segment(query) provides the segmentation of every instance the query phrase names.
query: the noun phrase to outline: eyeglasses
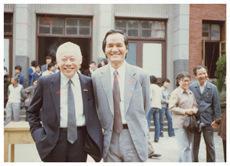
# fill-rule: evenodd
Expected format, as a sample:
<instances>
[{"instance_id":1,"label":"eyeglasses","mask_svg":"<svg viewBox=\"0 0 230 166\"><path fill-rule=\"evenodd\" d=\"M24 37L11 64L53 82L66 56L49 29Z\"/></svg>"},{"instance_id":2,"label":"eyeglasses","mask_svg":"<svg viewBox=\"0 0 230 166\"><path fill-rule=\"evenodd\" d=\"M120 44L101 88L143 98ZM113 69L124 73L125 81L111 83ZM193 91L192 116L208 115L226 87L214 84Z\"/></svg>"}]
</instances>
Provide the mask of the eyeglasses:
<instances>
[{"instance_id":1,"label":"eyeglasses","mask_svg":"<svg viewBox=\"0 0 230 166\"><path fill-rule=\"evenodd\" d=\"M190 83L192 81L190 80L180 80L185 83Z\"/></svg>"}]
</instances>

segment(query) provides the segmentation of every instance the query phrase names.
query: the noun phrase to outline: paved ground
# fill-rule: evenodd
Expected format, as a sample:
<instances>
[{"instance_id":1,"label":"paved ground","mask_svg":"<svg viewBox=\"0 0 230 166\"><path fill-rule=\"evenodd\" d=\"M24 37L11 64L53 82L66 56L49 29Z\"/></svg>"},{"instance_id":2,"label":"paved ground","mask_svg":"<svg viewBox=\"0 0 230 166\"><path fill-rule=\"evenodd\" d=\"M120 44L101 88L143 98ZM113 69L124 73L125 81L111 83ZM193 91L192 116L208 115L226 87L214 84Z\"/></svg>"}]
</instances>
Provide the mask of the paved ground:
<instances>
[{"instance_id":1,"label":"paved ground","mask_svg":"<svg viewBox=\"0 0 230 166\"><path fill-rule=\"evenodd\" d=\"M177 144L176 139L175 137L168 137L166 131L164 134L165 137L161 137L158 143L156 143L152 142L153 147L154 145L155 153L161 154L162 156L158 158L148 159L147 162L177 162L178 154ZM15 162L41 162L35 146L35 144L19 144L15 145ZM219 162L224 162L223 155L222 143L222 139L218 136L217 137L217 132L214 133L214 137L216 152L216 161ZM200 162L205 162L206 160L206 155L205 144L203 139L201 139L200 149L199 156ZM94 162L92 158L89 156L87 160L89 162ZM154 132L151 132L150 134L152 141L154 137Z\"/></svg>"}]
</instances>

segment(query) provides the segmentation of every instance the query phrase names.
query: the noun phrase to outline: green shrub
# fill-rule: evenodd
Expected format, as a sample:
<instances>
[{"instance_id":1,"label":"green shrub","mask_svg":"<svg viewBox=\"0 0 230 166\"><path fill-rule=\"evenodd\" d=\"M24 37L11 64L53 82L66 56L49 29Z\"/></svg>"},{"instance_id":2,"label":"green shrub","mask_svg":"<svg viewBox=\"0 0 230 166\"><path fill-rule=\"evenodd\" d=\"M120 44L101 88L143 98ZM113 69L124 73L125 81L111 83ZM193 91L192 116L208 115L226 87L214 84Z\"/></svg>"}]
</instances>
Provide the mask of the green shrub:
<instances>
[{"instance_id":1,"label":"green shrub","mask_svg":"<svg viewBox=\"0 0 230 166\"><path fill-rule=\"evenodd\" d=\"M222 55L224 56L219 57L217 62L216 63L217 66L216 67L215 75L217 78L217 83L216 83L218 91L220 92L218 93L221 93L223 89L225 92L226 88L226 87L224 83L225 82L226 70L226 55Z\"/></svg>"}]
</instances>

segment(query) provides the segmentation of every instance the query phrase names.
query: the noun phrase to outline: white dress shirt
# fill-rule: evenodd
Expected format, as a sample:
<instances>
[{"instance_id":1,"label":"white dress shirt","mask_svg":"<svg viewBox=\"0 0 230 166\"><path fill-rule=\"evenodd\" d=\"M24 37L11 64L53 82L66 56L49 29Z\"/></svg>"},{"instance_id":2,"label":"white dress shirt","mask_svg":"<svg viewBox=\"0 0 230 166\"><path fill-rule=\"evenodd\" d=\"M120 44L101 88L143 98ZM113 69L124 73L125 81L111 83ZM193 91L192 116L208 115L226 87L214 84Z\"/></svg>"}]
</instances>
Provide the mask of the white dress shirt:
<instances>
[{"instance_id":1,"label":"white dress shirt","mask_svg":"<svg viewBox=\"0 0 230 166\"><path fill-rule=\"evenodd\" d=\"M83 113L83 104L81 88L79 76L76 71L76 74L71 78L72 82L71 87L73 92L75 104L76 126L84 126L85 124L85 116ZM68 84L69 78L67 78L61 71L61 83L60 87L61 91L60 102L60 126L61 128L65 128L67 127L68 115L68 106L67 102L68 94Z\"/></svg>"},{"instance_id":2,"label":"white dress shirt","mask_svg":"<svg viewBox=\"0 0 230 166\"><path fill-rule=\"evenodd\" d=\"M202 87L198 81L198 83L200 87L201 94L202 94L207 83L207 80L203 85Z\"/></svg>"},{"instance_id":3,"label":"white dress shirt","mask_svg":"<svg viewBox=\"0 0 230 166\"><path fill-rule=\"evenodd\" d=\"M124 104L124 93L125 77L126 66L126 62L125 60L124 64L117 69L116 69L118 72L118 80L120 91L120 95L121 99L120 106L122 121L123 124L126 124L127 123L125 119ZM113 89L114 77L114 73L115 69L112 67L110 63L108 64L110 69L111 79L112 91Z\"/></svg>"}]
</instances>

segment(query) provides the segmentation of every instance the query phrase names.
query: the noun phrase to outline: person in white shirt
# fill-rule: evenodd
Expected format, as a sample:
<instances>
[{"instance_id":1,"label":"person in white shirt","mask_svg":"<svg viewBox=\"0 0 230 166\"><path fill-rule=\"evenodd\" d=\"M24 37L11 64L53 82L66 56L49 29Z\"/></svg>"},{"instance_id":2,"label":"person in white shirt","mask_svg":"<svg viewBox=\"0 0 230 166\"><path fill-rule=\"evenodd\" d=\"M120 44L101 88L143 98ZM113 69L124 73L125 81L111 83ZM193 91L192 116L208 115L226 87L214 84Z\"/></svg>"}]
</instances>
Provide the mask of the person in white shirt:
<instances>
[{"instance_id":1,"label":"person in white shirt","mask_svg":"<svg viewBox=\"0 0 230 166\"><path fill-rule=\"evenodd\" d=\"M4 122L4 126L11 122L12 118L12 113L13 111L14 120L15 122L19 121L20 113L20 103L22 98L22 94L23 86L20 84L18 84L18 78L19 77L15 76L11 78L11 83L8 88L8 101L6 105L6 118Z\"/></svg>"},{"instance_id":2,"label":"person in white shirt","mask_svg":"<svg viewBox=\"0 0 230 166\"><path fill-rule=\"evenodd\" d=\"M100 123L96 111L93 90L92 82L91 78L78 73L78 71L82 62L82 54L79 46L71 42L66 42L59 46L56 52L56 57L60 72L45 76L39 78L30 106L27 111L31 134L36 144L36 147L42 161L47 162L87 162L87 155L90 155L95 161L99 162L102 156L103 140L103 136ZM42 107L42 113L40 119L39 112Z\"/></svg>"},{"instance_id":3,"label":"person in white shirt","mask_svg":"<svg viewBox=\"0 0 230 166\"><path fill-rule=\"evenodd\" d=\"M42 73L42 76L54 74L53 69L54 71L54 64L53 63L49 63L48 66L48 70L46 70L46 71Z\"/></svg>"},{"instance_id":4,"label":"person in white shirt","mask_svg":"<svg viewBox=\"0 0 230 166\"><path fill-rule=\"evenodd\" d=\"M98 115L104 132L104 141L103 154L104 162L143 162L147 160L148 156L148 126L146 117L150 109L150 82L148 73L138 67L129 64L125 61L128 51L128 38L126 34L119 30L114 29L107 32L102 43L103 52L110 63L93 72L91 77L93 82L93 86Z\"/></svg>"},{"instance_id":5,"label":"person in white shirt","mask_svg":"<svg viewBox=\"0 0 230 166\"><path fill-rule=\"evenodd\" d=\"M152 117L153 117L155 129L155 133L154 142L158 142L159 141L160 133L160 127L159 116L159 112L162 107L161 106L161 101L162 95L161 88L156 84L157 82L157 78L155 76L151 75L150 78L151 86L150 84L151 90L151 108L147 116L148 126L148 127L150 131L150 126Z\"/></svg>"}]
</instances>

